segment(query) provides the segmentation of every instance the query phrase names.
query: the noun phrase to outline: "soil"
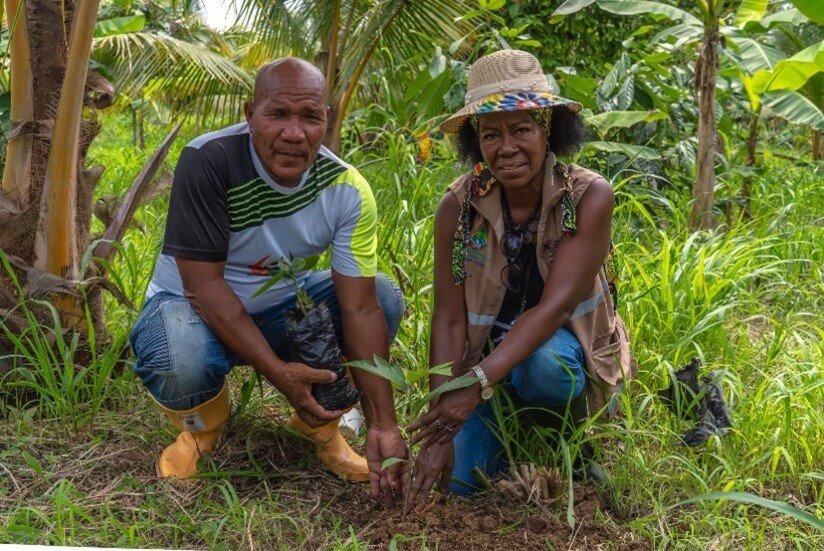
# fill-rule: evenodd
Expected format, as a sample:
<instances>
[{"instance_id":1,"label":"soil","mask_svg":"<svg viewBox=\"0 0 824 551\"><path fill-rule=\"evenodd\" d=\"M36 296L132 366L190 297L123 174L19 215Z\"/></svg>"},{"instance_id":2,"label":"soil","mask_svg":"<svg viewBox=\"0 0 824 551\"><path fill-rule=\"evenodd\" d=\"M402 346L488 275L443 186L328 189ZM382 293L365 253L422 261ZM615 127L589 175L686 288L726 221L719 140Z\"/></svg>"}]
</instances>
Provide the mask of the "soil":
<instances>
[{"instance_id":1,"label":"soil","mask_svg":"<svg viewBox=\"0 0 824 551\"><path fill-rule=\"evenodd\" d=\"M614 511L605 495L593 486L574 484L573 491L575 530L567 522L567 495L547 506L539 507L508 499L498 492L489 491L468 499L455 496L438 495L420 509L404 514L401 498L389 503L377 502L370 497L368 484L354 484L341 481L326 473L312 456L311 449L287 436L285 443L272 446L272 440L284 439L283 431L273 430L270 438L258 440L268 441L268 446L251 450L259 461L261 452L270 466L294 467L304 464L303 476L284 477L289 488L309 503L317 503L318 514L331 523L332 517L337 517L352 528L359 540L368 542L377 549L387 549L393 539L398 549L478 550L495 549L544 550L551 549L598 550L602 549L639 551L651 549L649 543L639 540L617 523L627 521L619 511ZM239 434L224 445L233 449L232 441L242 443L245 439Z\"/></svg>"},{"instance_id":2,"label":"soil","mask_svg":"<svg viewBox=\"0 0 824 551\"><path fill-rule=\"evenodd\" d=\"M270 534L268 523L258 524L247 534L226 532L228 548L245 548L253 538L258 549L277 542L276 548L292 540L294 548L319 549L340 548L341 538L368 543L368 549L436 549L441 550L530 549L651 550L649 542L639 540L626 525L629 517L592 486L574 485L575 530L571 529L566 518L567 496L541 507L505 498L500 492L490 491L469 499L438 495L420 509L403 515L401 500L381 504L370 498L368 485L343 482L322 469L309 445L285 427L286 409L273 414L265 408L245 412L231 421L214 453L201 465L203 472L218 474L219 480L207 476L191 484L158 483L153 470L158 451L170 441L171 433L157 428L160 417L143 396L130 395L119 403L112 403L104 424L75 431L62 424L43 422L26 430L25 442L15 442L11 424L0 426L0 441L11 447L26 447L49 474L42 477L11 450L0 452L0 457L18 457L16 464L9 463L13 478L0 485L0 510L26 504L52 510L49 494L57 481L67 479L83 497L84 507L106 506L129 522L133 513L167 500L183 508L197 507L199 523L212 514L201 510L203 497L218 504L224 502L221 479L227 480L248 511L256 503L268 503L268 511L290 518L303 528L292 536L277 525ZM202 533L191 532L169 541L164 548L210 548ZM159 530L160 543L168 535Z\"/></svg>"},{"instance_id":3,"label":"soil","mask_svg":"<svg viewBox=\"0 0 824 551\"><path fill-rule=\"evenodd\" d=\"M575 487L574 507L576 528L573 532L566 520L566 499L556 503L550 508L541 509L507 501L497 494L488 493L471 499L465 499L454 496L439 496L421 509L404 515L400 505L372 504L365 487L351 486L331 504L331 509L346 522L359 529L358 536L383 549L394 539L400 549L436 548L442 550L518 549L529 550L564 549L605 549L642 550L651 548L648 544L631 538L628 532L620 529L609 517L602 497L594 488L585 486Z\"/></svg>"}]
</instances>

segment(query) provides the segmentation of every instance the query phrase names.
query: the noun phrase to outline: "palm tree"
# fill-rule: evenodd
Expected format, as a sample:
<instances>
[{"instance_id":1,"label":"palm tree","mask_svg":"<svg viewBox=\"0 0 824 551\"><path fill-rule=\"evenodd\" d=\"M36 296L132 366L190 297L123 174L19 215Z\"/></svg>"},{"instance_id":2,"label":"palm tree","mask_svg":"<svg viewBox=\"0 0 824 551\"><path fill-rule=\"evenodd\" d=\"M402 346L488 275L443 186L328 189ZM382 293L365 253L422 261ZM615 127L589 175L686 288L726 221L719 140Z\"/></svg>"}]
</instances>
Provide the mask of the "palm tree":
<instances>
[{"instance_id":1,"label":"palm tree","mask_svg":"<svg viewBox=\"0 0 824 551\"><path fill-rule=\"evenodd\" d=\"M433 50L433 42L449 44L471 33L471 25L461 18L473 8L467 0L330 0L311 2L288 0L239 0L239 22L251 29L260 45L257 54L270 59L287 53L313 60L326 75L328 84L328 102L332 108L333 116L325 142L331 148L338 151L343 121L365 72L380 71L394 59L409 59ZM378 55L381 48L388 50L392 56Z\"/></svg>"}]
</instances>

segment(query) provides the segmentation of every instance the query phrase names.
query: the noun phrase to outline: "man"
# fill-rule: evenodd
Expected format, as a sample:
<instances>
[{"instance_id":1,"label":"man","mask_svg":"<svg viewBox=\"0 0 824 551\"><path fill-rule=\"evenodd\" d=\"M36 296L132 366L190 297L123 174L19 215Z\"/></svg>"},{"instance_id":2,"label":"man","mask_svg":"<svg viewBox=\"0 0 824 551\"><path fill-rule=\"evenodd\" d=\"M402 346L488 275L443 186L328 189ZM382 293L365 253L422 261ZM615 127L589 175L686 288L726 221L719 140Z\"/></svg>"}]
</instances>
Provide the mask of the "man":
<instances>
[{"instance_id":1,"label":"man","mask_svg":"<svg viewBox=\"0 0 824 551\"><path fill-rule=\"evenodd\" d=\"M184 148L175 172L164 243L147 294L147 301L129 337L136 355L135 372L174 425L183 431L174 443L163 451L156 467L160 477L188 478L197 472L196 463L202 452L212 451L229 413L229 399L225 384L226 373L239 362L251 365L285 396L296 410L291 425L318 445L318 455L327 468L348 480L370 481L373 496L388 495L395 489L405 489L404 461L382 471L381 462L390 457L406 458L407 450L397 426L391 387L387 380L354 369L355 384L364 391L362 403L367 423L366 461L344 442L336 426L342 411L325 411L311 395L311 384L333 382L334 373L291 361L282 315L296 305L293 283L283 279L259 296L253 296L271 277L270 269L280 259L304 258L319 254L331 246L331 272L301 272L297 281L316 303L326 301L348 358L387 357L390 339L397 331L404 304L399 289L376 269L376 207L370 188L359 173L321 145L330 112L325 102L325 80L320 70L304 60L285 57L262 67L257 76L253 99L245 104L246 122L201 136Z\"/></svg>"}]
</instances>

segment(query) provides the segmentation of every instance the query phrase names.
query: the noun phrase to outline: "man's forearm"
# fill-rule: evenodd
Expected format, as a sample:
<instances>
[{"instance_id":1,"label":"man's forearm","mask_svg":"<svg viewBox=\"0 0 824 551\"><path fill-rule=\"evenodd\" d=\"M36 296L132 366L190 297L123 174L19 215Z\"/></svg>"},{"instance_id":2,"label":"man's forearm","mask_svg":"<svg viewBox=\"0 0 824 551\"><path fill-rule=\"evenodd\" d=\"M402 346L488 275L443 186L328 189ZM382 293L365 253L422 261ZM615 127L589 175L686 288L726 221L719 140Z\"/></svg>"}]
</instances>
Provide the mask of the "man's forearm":
<instances>
[{"instance_id":1,"label":"man's forearm","mask_svg":"<svg viewBox=\"0 0 824 551\"><path fill-rule=\"evenodd\" d=\"M387 359L389 355L389 341L385 318L382 310L378 307L364 312L342 314L343 335L348 360L361 360L372 361L375 355ZM391 384L387 379L353 368L351 372L357 387L364 391L362 402L363 410L369 427L395 427L397 423Z\"/></svg>"},{"instance_id":2,"label":"man's forearm","mask_svg":"<svg viewBox=\"0 0 824 551\"><path fill-rule=\"evenodd\" d=\"M275 386L280 368L284 363L272 350L235 293L224 280L206 283L193 291L186 290L184 294L215 335L221 342L259 372Z\"/></svg>"}]
</instances>

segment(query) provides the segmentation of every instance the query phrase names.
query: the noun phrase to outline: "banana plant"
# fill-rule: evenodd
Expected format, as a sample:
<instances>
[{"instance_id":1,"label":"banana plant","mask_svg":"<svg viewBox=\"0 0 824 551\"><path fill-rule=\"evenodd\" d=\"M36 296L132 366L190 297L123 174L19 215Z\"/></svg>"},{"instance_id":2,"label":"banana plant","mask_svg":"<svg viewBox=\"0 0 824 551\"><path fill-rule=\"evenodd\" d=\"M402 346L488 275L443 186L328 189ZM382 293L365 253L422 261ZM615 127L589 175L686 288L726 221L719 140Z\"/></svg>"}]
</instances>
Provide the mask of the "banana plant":
<instances>
[{"instance_id":1,"label":"banana plant","mask_svg":"<svg viewBox=\"0 0 824 551\"><path fill-rule=\"evenodd\" d=\"M593 4L602 10L621 15L646 15L655 20L666 20L674 23L657 33L651 40L652 45L669 52L697 45L698 54L695 64L695 84L699 102L698 123L698 145L696 157L696 177L693 187L693 205L690 220L693 229L705 229L715 226L713 211L714 200L716 120L717 67L727 57L749 66L760 63L758 77L741 70L742 82L751 102L766 102L774 114L818 128L820 111L813 103L790 88L794 85L800 86L820 70L820 63L824 58L817 47L812 46L779 66L785 54L779 50L755 41L744 34L743 28L800 20L810 3L800 0L793 2L800 11L773 14L770 22L764 16L770 4L769 0L743 0L735 3L735 27L726 24L730 6L723 0L699 0L691 13L669 4L645 0L567 0L555 11L554 16L569 15ZM615 66L616 74L608 74L600 86L607 87L623 72L625 92L617 96L627 98L635 84L627 74L633 75L638 68L620 60ZM728 54L731 50L737 52L738 56ZM768 90L776 93L767 96Z\"/></svg>"}]
</instances>

